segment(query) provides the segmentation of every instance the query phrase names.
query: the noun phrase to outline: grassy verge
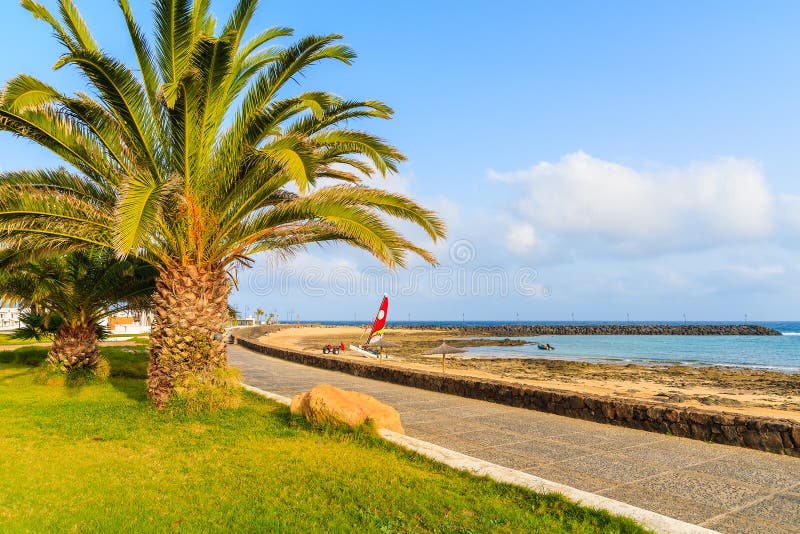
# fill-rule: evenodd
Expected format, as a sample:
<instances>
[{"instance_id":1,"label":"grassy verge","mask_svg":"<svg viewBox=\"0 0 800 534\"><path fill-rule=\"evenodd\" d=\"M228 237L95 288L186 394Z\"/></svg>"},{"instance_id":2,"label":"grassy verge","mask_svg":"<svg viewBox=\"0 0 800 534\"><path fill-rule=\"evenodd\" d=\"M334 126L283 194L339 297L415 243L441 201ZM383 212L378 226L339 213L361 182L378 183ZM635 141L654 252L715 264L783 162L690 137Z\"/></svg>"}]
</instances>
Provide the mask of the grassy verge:
<instances>
[{"instance_id":1,"label":"grassy verge","mask_svg":"<svg viewBox=\"0 0 800 534\"><path fill-rule=\"evenodd\" d=\"M147 345L149 338L148 334L131 334L127 335L121 334L114 334L103 340L105 342L117 342L121 340L126 343L138 345ZM12 338L10 334L0 334L0 346L21 346L39 344L37 345L49 344L53 340L49 338L38 341L30 339L18 339Z\"/></svg>"},{"instance_id":2,"label":"grassy verge","mask_svg":"<svg viewBox=\"0 0 800 534\"><path fill-rule=\"evenodd\" d=\"M18 339L12 338L10 334L0 334L0 346L18 346L40 343L34 340L30 340ZM40 342L42 343L50 343L52 340L47 339Z\"/></svg>"},{"instance_id":3,"label":"grassy verge","mask_svg":"<svg viewBox=\"0 0 800 534\"><path fill-rule=\"evenodd\" d=\"M515 532L642 532L633 522L576 506L556 496L544 496L461 473L407 452L371 436L318 431L290 418L287 408L248 394L240 409L196 416L178 416L153 410L146 401L143 378L146 362L143 348L107 347L102 350L114 369L110 382L74 388L36 385L34 364L44 358L47 349L31 347L12 352L19 357L0 363L0 527L0 531L214 531Z\"/></svg>"}]
</instances>

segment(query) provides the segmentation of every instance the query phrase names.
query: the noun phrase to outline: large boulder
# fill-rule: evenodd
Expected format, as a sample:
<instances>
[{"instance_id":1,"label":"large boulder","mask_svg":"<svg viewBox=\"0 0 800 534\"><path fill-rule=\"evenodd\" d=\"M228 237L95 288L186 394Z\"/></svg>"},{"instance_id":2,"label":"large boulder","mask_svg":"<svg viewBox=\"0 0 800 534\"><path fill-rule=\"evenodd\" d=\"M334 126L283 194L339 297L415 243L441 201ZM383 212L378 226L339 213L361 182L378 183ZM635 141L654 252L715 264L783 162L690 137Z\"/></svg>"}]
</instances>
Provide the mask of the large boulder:
<instances>
[{"instance_id":1,"label":"large boulder","mask_svg":"<svg viewBox=\"0 0 800 534\"><path fill-rule=\"evenodd\" d=\"M292 414L301 415L313 424L338 426L345 425L353 429L369 420L373 421L376 427L386 429L400 433L405 433L400 421L399 413L392 407L380 402L371 396L356 392L345 391L329 385L318 385L308 392L299 394L292 399L290 409Z\"/></svg>"}]
</instances>

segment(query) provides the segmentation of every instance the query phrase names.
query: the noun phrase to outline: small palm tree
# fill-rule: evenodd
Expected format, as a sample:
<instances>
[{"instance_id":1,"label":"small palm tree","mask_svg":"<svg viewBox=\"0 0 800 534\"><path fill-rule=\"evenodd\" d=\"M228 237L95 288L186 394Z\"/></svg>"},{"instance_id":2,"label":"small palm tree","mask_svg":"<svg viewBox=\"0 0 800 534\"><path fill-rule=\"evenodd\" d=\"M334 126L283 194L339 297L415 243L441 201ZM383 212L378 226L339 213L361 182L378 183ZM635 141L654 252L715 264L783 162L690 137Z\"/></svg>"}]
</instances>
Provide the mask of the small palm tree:
<instances>
[{"instance_id":1,"label":"small palm tree","mask_svg":"<svg viewBox=\"0 0 800 534\"><path fill-rule=\"evenodd\" d=\"M14 330L10 337L14 339L42 341L52 341L62 325L62 318L58 313L51 311L44 310L36 312L32 309L28 309L20 313L20 326ZM102 340L106 338L110 335L110 331L107 325L98 323L96 330L98 340Z\"/></svg>"},{"instance_id":2,"label":"small palm tree","mask_svg":"<svg viewBox=\"0 0 800 534\"><path fill-rule=\"evenodd\" d=\"M265 313L261 308L257 308L255 311L256 320L259 324L261 322L260 319Z\"/></svg>"},{"instance_id":3,"label":"small palm tree","mask_svg":"<svg viewBox=\"0 0 800 534\"><path fill-rule=\"evenodd\" d=\"M96 41L71 0L58 0L59 17L34 0L23 0L21 5L48 24L65 50L55 67L74 66L93 92L67 95L33 77L24 74L8 82L0 98L0 129L33 141L57 154L69 167L8 172L0 175L0 240L17 249L69 250L87 246L106 247L121 257L136 256L158 268L148 384L149 397L159 406L168 401L180 381L213 382L216 370L228 366L223 335L233 271L261 251L287 255L310 243L341 242L365 249L389 267L403 266L410 251L433 263L433 256L401 235L384 218L401 218L421 227L434 241L445 236L441 219L405 196L362 185L363 178L395 172L404 155L377 136L350 127L357 119L391 118L393 111L379 100L352 101L320 90L291 93L308 68L325 60L349 64L356 54L335 35L311 35L284 47L274 43L293 32L277 26L244 38L259 0L237 0L230 16L221 26L209 12L209 0L153 0L154 41L150 42L133 16L128 0L118 0L138 63L135 70L107 55Z\"/></svg>"},{"instance_id":4,"label":"small palm tree","mask_svg":"<svg viewBox=\"0 0 800 534\"><path fill-rule=\"evenodd\" d=\"M6 301L13 301L32 310L25 321L32 336L54 330L53 341L47 360L50 365L66 373L81 370L94 371L102 361L97 343L101 320L119 312L148 306L153 292L156 272L153 267L139 260L117 260L111 251L94 249L31 261L0 269L0 297ZM6 264L10 256L6 251L4 260Z\"/></svg>"}]
</instances>

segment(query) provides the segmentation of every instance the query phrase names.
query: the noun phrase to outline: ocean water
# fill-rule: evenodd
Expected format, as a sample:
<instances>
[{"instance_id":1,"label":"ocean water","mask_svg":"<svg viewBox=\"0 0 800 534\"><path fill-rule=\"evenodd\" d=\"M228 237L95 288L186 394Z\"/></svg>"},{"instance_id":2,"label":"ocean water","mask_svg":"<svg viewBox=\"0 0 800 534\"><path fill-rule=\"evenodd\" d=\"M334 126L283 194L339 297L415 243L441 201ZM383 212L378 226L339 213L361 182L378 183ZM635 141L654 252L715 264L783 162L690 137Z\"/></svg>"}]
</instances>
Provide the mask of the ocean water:
<instances>
[{"instance_id":1,"label":"ocean water","mask_svg":"<svg viewBox=\"0 0 800 534\"><path fill-rule=\"evenodd\" d=\"M538 336L520 338L531 344L511 347L486 346L469 348L469 355L474 357L537 358L569 359L600 362L654 364L665 363L698 366L710 365L775 370L792 373L800 373L800 322L751 322L783 332L783 336L637 336L615 335ZM399 327L409 324L433 326L449 326L472 325L487 326L499 324L574 324L578 325L625 324L616 322L467 322L394 322ZM537 343L549 343L556 348L552 351L538 350ZM724 322L691 323L694 324L735 324ZM652 324L683 324L681 323L655 322Z\"/></svg>"},{"instance_id":2,"label":"ocean water","mask_svg":"<svg viewBox=\"0 0 800 534\"><path fill-rule=\"evenodd\" d=\"M772 336L633 336L592 335L588 336L542 336L521 338L532 344L512 347L470 347L469 355L477 357L537 358L573 359L588 361L626 363L665 363L689 365L710 365L780 370L786 372L800 372L800 335ZM551 351L538 350L537 343L548 343L556 348Z\"/></svg>"}]
</instances>

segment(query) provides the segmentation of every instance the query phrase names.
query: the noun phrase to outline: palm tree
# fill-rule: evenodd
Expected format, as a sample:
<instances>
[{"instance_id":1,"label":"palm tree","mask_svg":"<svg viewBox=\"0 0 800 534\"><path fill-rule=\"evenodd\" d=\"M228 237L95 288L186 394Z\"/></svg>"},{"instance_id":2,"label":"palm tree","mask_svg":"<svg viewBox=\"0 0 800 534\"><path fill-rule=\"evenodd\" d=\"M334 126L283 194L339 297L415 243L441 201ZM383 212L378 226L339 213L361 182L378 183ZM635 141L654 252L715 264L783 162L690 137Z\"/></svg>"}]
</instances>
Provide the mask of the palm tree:
<instances>
[{"instance_id":1,"label":"palm tree","mask_svg":"<svg viewBox=\"0 0 800 534\"><path fill-rule=\"evenodd\" d=\"M259 324L260 323L260 319L265 313L261 308L257 308L255 312L256 320Z\"/></svg>"},{"instance_id":2,"label":"palm tree","mask_svg":"<svg viewBox=\"0 0 800 534\"><path fill-rule=\"evenodd\" d=\"M27 330L35 337L46 331L54 331L53 340L47 360L50 365L66 373L82 369L94 371L102 361L97 343L102 320L118 312L146 307L154 290L155 269L141 260L118 260L110 250L89 249L63 255L34 260L0 270L0 297L5 301L13 301L32 310L26 317ZM6 251L3 263L8 264L9 255Z\"/></svg>"},{"instance_id":3,"label":"palm tree","mask_svg":"<svg viewBox=\"0 0 800 534\"><path fill-rule=\"evenodd\" d=\"M342 242L362 248L389 267L404 266L409 251L433 263L435 257L403 236L386 221L385 216L406 220L423 228L434 241L445 236L444 223L433 213L404 196L363 185L363 179L396 171L403 154L377 136L350 127L350 122L366 118L390 119L393 110L381 102L348 100L324 91L291 92L309 67L328 60L349 64L356 54L335 35L311 35L281 47L274 42L293 33L287 27L270 28L243 39L259 0L238 0L226 22L219 27L209 12L209 0L154 0L154 41L148 40L131 12L128 0L118 0L138 63L136 70L107 55L96 42L71 0L59 0L58 18L34 0L23 0L21 5L48 24L65 50L55 67L74 66L94 92L67 95L31 76L22 75L7 82L0 101L0 128L37 143L61 157L69 167L8 172L0 175L0 240L19 249L69 250L87 246L106 247L122 257L136 256L158 268L148 385L149 397L160 407L172 396L176 383L188 378L207 384L213 381L214 371L227 366L226 347L221 335L227 315L227 300L237 267L251 265L253 255L265 251L287 256L310 243Z\"/></svg>"}]
</instances>

